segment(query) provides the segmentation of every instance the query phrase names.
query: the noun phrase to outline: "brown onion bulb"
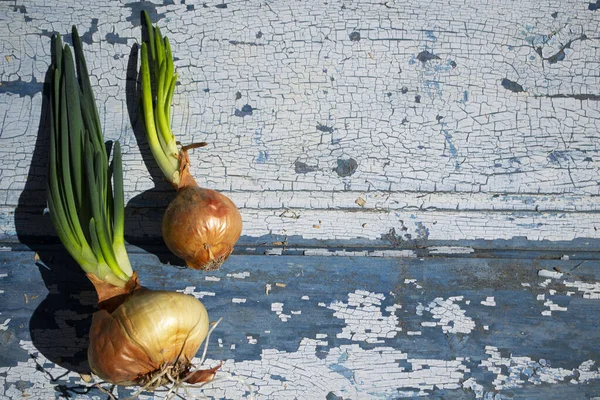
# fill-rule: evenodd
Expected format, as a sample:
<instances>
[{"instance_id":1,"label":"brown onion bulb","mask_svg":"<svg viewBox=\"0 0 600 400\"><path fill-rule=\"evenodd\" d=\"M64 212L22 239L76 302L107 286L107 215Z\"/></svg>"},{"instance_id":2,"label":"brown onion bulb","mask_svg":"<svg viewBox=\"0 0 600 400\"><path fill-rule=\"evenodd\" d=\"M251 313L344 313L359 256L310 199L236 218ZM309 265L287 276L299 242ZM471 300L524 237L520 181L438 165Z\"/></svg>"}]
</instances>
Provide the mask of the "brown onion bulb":
<instances>
[{"instance_id":1,"label":"brown onion bulb","mask_svg":"<svg viewBox=\"0 0 600 400\"><path fill-rule=\"evenodd\" d=\"M161 378L160 373L166 366L173 366L171 377L182 379L189 373L190 363L208 333L209 323L207 311L201 302L195 297L175 292L142 289L136 291L111 313L103 308L94 314L90 332L90 345L88 349L88 361L93 372L105 381L120 385L145 385L157 379L152 386L157 386L168 382L167 377Z\"/></svg>"},{"instance_id":2,"label":"brown onion bulb","mask_svg":"<svg viewBox=\"0 0 600 400\"><path fill-rule=\"evenodd\" d=\"M237 208L229 198L216 191L199 187L194 183L180 188L177 196L166 209L162 223L162 234L167 247L176 255L186 261L187 265L193 269L206 270L217 270L231 253L242 232L242 221L241 216Z\"/></svg>"}]
</instances>

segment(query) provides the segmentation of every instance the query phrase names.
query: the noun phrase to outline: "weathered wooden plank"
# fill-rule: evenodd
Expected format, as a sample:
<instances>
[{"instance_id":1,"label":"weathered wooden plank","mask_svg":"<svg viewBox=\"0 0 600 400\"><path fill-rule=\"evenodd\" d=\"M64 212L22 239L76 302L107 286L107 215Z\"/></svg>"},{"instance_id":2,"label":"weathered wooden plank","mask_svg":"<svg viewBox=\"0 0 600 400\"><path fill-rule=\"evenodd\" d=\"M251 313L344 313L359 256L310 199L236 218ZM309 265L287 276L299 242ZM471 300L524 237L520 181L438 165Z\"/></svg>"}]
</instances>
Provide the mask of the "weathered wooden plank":
<instances>
[{"instance_id":1,"label":"weathered wooden plank","mask_svg":"<svg viewBox=\"0 0 600 400\"><path fill-rule=\"evenodd\" d=\"M212 319L224 317L211 340L208 365L224 360L222 378L230 372L247 383L258 398L276 399L315 398L337 395L345 399L396 398L427 396L451 398L522 398L534 399L600 397L599 347L600 277L598 262L471 259L315 257L233 256L220 271L205 274L161 265L153 255L133 252L132 260L144 283L154 289L180 290L203 299ZM0 251L1 326L0 396L44 398L69 394L78 399L100 394L76 374L85 371L86 334L95 299L93 289L60 247L40 247L37 262L32 251ZM191 393L216 398L241 398L246 388L237 381L219 381L202 391L192 388ZM124 397L132 389L119 389L119 395Z\"/></svg>"},{"instance_id":2,"label":"weathered wooden plank","mask_svg":"<svg viewBox=\"0 0 600 400\"><path fill-rule=\"evenodd\" d=\"M49 60L49 38L52 33L67 33L71 24L79 25L107 140L120 139L123 145L127 196L137 208L144 200L141 196L160 180L139 130L134 81L137 54L131 50L139 37L139 11L145 7L171 40L181 83L176 91L173 124L182 142L207 140L211 147L192 154L193 168L201 183L228 192L242 208L248 238L257 238L269 230L281 234L295 229L276 216L289 210L353 210L352 220L384 220L370 229L352 228L346 233L339 212L309 214L293 235L344 240L357 237L369 240L387 233L415 209L415 220L429 230L432 240L497 239L526 236L533 241L599 237L589 213L598 211L598 147L600 84L598 77L600 24L597 10L580 1L551 1L541 7L537 1L522 1L509 7L496 2L435 2L427 6L413 1L376 4L364 0L340 4L312 2L305 6L282 3L230 2L223 6L175 2L128 4L99 0L91 6L68 0L51 9L42 1L1 5L4 24L1 29L0 99L0 238L14 240L17 231L12 215L27 180L43 183L44 131L41 90ZM558 215L519 215L523 212L556 211ZM582 212L573 218L562 218L561 211ZM455 211L474 212L461 221ZM509 221L513 212L527 223ZM426 210L450 212L438 214L420 214ZM373 212L380 209L390 212L384 217ZM332 226L315 232L313 225ZM159 183L158 195L168 197Z\"/></svg>"}]
</instances>

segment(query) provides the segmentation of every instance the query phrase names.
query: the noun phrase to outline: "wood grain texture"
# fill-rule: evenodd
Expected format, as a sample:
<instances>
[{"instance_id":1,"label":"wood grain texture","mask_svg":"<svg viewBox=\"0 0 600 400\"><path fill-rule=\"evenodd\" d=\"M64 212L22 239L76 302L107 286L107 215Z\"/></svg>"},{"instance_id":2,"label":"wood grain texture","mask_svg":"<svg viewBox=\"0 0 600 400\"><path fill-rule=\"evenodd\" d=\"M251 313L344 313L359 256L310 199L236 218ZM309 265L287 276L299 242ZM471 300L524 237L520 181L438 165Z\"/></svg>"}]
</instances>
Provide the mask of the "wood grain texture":
<instances>
[{"instance_id":1,"label":"wood grain texture","mask_svg":"<svg viewBox=\"0 0 600 400\"><path fill-rule=\"evenodd\" d=\"M248 386L257 398L274 399L364 399L430 396L437 398L475 398L582 399L600 396L599 347L600 278L598 262L564 260L432 258L396 258L276 256L233 256L221 270L205 274L163 265L155 257L131 248L133 265L149 288L178 290L201 298L212 320L224 318L211 337L207 367L225 361L221 378L233 373L238 381L221 379L203 390L190 389L190 395L235 399L250 395ZM0 395L12 398L46 398L68 393L77 399L100 394L77 375L86 372L85 352L89 325L95 297L92 286L60 247L47 247L39 251L36 263L33 251L0 251L1 326ZM119 388L120 398L132 393L134 388ZM141 398L162 398L159 393Z\"/></svg>"},{"instance_id":2,"label":"wood grain texture","mask_svg":"<svg viewBox=\"0 0 600 400\"><path fill-rule=\"evenodd\" d=\"M206 141L211 145L192 154L192 170L200 183L230 195L241 208L247 242L266 233L340 241L359 238L375 243L392 228L400 231L403 223L413 238L427 232L431 240L492 240L526 236L530 241L556 241L584 238L597 240L598 150L600 83L599 77L599 13L584 1L522 2L508 8L499 3L421 2L310 2L306 5L252 1L223 3L167 2L123 3L101 0L88 4L66 1L52 8L42 1L1 6L6 25L0 28L3 55L0 79L0 237L10 241L20 234L52 235L51 230L16 227L13 212L18 204L22 212L39 216L44 207L45 154L47 150L41 93L49 58L49 40L52 33L67 34L72 23L79 26L106 137L123 143L127 201L138 216L130 221L131 231L152 239L160 232L143 215L155 216L171 198L170 188L163 184L140 131L135 84L140 9L146 9L171 41L180 79L174 99L173 129L183 143Z\"/></svg>"}]
</instances>

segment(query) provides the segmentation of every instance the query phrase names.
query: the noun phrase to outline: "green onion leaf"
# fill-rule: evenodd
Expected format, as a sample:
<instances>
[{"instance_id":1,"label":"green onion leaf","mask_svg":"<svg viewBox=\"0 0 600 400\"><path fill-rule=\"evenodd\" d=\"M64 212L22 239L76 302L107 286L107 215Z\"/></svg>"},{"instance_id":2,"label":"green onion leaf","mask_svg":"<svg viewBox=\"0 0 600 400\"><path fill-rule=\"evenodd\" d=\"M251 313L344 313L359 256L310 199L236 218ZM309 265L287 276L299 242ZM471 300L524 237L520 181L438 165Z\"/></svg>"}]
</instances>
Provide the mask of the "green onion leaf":
<instances>
[{"instance_id":1,"label":"green onion leaf","mask_svg":"<svg viewBox=\"0 0 600 400\"><path fill-rule=\"evenodd\" d=\"M174 73L174 66L171 48L168 39L162 36L159 28L152 26L147 12L143 11L142 16L144 28L142 34L143 44L142 42L140 71L142 86L141 108L144 114L144 118L147 138L154 157L166 178L176 185L180 182L179 163L177 143L171 129L171 106L177 77Z\"/></svg>"},{"instance_id":2,"label":"green onion leaf","mask_svg":"<svg viewBox=\"0 0 600 400\"><path fill-rule=\"evenodd\" d=\"M133 272L125 250L123 234L124 206L120 147L118 147L118 173L111 173L106 150L80 39L74 27L73 31L74 59L69 45L63 45L59 35L52 38L51 90L50 95L51 123L50 149L48 173L48 204L52 220L60 240L82 269L113 285L124 286ZM118 201L114 204L111 176L115 182L115 191L119 192ZM117 218L116 230L113 218Z\"/></svg>"}]
</instances>

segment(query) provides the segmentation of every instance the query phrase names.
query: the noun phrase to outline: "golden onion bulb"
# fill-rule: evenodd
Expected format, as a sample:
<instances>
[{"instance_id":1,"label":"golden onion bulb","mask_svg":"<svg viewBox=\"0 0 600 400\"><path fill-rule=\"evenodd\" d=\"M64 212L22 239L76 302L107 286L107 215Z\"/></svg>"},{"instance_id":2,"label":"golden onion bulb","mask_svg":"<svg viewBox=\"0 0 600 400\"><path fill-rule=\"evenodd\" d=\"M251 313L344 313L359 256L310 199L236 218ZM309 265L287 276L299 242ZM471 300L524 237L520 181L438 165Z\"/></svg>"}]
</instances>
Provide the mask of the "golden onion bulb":
<instances>
[{"instance_id":1,"label":"golden onion bulb","mask_svg":"<svg viewBox=\"0 0 600 400\"><path fill-rule=\"evenodd\" d=\"M242 220L238 209L230 199L217 191L198 187L194 184L180 188L177 196L166 209L162 223L162 234L168 248L176 255L186 261L187 265L193 269L206 270L213 270L218 269L231 253L242 232Z\"/></svg>"},{"instance_id":2,"label":"golden onion bulb","mask_svg":"<svg viewBox=\"0 0 600 400\"><path fill-rule=\"evenodd\" d=\"M111 313L105 310L100 310L94 314L90 332L90 345L88 351L88 361L93 372L106 381L117 385L148 384L166 367L172 366L176 378L183 378L189 371L191 361L207 335L209 326L208 314L202 303L195 297L176 292L156 291L142 289L135 292ZM166 382L166 378L156 381L156 386Z\"/></svg>"}]
</instances>

